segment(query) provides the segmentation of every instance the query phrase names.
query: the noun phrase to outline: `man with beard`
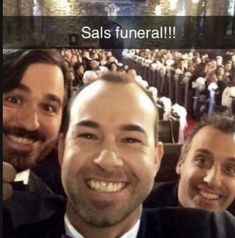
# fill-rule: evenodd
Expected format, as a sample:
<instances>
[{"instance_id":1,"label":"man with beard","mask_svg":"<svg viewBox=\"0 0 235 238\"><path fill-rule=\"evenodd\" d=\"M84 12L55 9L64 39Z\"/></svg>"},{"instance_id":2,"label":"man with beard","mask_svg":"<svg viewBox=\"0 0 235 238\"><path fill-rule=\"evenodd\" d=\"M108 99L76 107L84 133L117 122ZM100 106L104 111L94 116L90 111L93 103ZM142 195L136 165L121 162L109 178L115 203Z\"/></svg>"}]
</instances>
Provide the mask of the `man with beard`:
<instances>
[{"instance_id":1,"label":"man with beard","mask_svg":"<svg viewBox=\"0 0 235 238\"><path fill-rule=\"evenodd\" d=\"M67 205L59 204L58 200L51 201L39 200L38 205L34 212L28 217L30 222L17 227L13 220L4 220L4 229L5 237L26 238L30 237L39 238L59 237L114 238L118 237L143 238L168 238L172 237L183 238L233 238L235 230L235 219L227 213L217 215L202 210L179 208L172 209L168 208L144 211L142 207L142 203L152 189L154 178L159 168L164 147L158 141L157 135L158 123L158 113L150 92L144 88L131 78L123 74L113 73L107 73L80 90L70 103L63 126L63 132L59 138L59 160L61 167L61 176L64 189L67 196ZM43 221L38 222L35 218L41 205L50 209L50 216Z\"/></svg>"},{"instance_id":2,"label":"man with beard","mask_svg":"<svg viewBox=\"0 0 235 238\"><path fill-rule=\"evenodd\" d=\"M182 147L180 157L175 171L180 175L179 181L173 181L156 184L156 188L151 193L145 202L143 206L150 208L168 206L180 206L194 208L199 208L214 212L221 212L227 209L233 214L235 214L235 206L234 202L235 196L235 119L219 113L205 118L197 125L185 141Z\"/></svg>"},{"instance_id":3,"label":"man with beard","mask_svg":"<svg viewBox=\"0 0 235 238\"><path fill-rule=\"evenodd\" d=\"M3 55L3 162L3 200L9 199L12 195L13 187L21 190L17 183L11 183L15 178L15 181L23 181L24 184L29 184L28 188L31 192L46 193L50 191L41 180L29 170L45 157L52 149L55 145L57 141L62 118L63 109L66 103L66 94L67 84L65 74L65 67L63 64L63 60L59 54L54 50L6 50Z\"/></svg>"}]
</instances>

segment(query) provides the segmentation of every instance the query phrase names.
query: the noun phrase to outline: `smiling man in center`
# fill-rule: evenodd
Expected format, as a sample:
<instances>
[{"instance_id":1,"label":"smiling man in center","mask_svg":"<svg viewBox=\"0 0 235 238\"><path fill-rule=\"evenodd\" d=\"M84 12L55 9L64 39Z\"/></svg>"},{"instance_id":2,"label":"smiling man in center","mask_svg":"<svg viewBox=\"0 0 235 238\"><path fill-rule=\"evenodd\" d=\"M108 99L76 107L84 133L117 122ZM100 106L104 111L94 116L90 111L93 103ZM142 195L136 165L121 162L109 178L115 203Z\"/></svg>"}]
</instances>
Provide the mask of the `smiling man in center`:
<instances>
[{"instance_id":1,"label":"smiling man in center","mask_svg":"<svg viewBox=\"0 0 235 238\"><path fill-rule=\"evenodd\" d=\"M81 232L86 234L85 237L90 237L87 234L89 223L100 228L109 226L111 234L115 237L120 236L119 232L132 227L137 223L141 215L142 209L140 205L152 188L153 184L153 178L158 170L163 152L162 144L156 142L155 133L155 129L157 120L157 112L152 101L137 84L120 82L121 77L118 75L109 74L103 77L103 80L99 80L82 90L74 100L71 106L69 127L68 125L67 130L66 137L60 139L60 157L63 185L68 196L67 215L69 220L74 222L73 226L78 227ZM105 233L107 236L107 229Z\"/></svg>"}]
</instances>

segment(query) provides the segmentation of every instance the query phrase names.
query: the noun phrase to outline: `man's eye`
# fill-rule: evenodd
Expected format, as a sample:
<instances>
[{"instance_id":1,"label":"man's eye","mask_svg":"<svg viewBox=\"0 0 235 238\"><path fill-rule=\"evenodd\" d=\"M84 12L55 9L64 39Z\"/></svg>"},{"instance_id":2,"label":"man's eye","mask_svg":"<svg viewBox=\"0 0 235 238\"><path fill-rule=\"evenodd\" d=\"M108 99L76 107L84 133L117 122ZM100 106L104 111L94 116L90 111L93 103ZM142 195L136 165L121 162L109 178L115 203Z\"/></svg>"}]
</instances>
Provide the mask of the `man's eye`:
<instances>
[{"instance_id":1,"label":"man's eye","mask_svg":"<svg viewBox=\"0 0 235 238\"><path fill-rule=\"evenodd\" d=\"M142 142L138 139L129 137L124 139L123 138L123 142L128 143L132 143L130 144L136 143L140 143Z\"/></svg>"},{"instance_id":2,"label":"man's eye","mask_svg":"<svg viewBox=\"0 0 235 238\"><path fill-rule=\"evenodd\" d=\"M226 166L225 169L226 174L233 176L235 175L235 167L233 166Z\"/></svg>"},{"instance_id":3,"label":"man's eye","mask_svg":"<svg viewBox=\"0 0 235 238\"><path fill-rule=\"evenodd\" d=\"M201 167L205 167L209 166L210 163L208 159L204 157L200 156L199 155L196 159L196 161L197 165Z\"/></svg>"},{"instance_id":4,"label":"man's eye","mask_svg":"<svg viewBox=\"0 0 235 238\"><path fill-rule=\"evenodd\" d=\"M10 97L6 97L5 99L8 103L15 104L19 104L21 101L19 97L13 96L8 96Z\"/></svg>"},{"instance_id":5,"label":"man's eye","mask_svg":"<svg viewBox=\"0 0 235 238\"><path fill-rule=\"evenodd\" d=\"M90 140L94 140L98 138L96 135L89 133L83 133L81 134L77 137L86 139Z\"/></svg>"},{"instance_id":6,"label":"man's eye","mask_svg":"<svg viewBox=\"0 0 235 238\"><path fill-rule=\"evenodd\" d=\"M42 109L46 112L48 113L52 113L56 112L56 111L55 107L54 107L50 105L44 104L46 105L42 105Z\"/></svg>"}]
</instances>

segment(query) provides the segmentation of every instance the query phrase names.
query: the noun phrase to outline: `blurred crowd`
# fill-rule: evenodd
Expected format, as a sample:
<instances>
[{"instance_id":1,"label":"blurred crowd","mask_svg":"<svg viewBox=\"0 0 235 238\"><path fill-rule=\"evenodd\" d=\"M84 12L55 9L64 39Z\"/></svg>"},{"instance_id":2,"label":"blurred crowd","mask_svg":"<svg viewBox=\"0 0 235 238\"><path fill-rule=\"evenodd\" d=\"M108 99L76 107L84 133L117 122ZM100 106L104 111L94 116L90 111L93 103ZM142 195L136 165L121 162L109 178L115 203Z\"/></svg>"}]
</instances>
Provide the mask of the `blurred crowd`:
<instances>
[{"instance_id":1,"label":"blurred crowd","mask_svg":"<svg viewBox=\"0 0 235 238\"><path fill-rule=\"evenodd\" d=\"M168 96L173 101L181 101L177 96L180 93L178 88L183 88L184 100L179 103L186 108L189 115L200 118L204 114L211 114L216 111L223 111L228 110L229 113L234 113L235 81L235 54L234 50L228 51L223 51L222 55L220 50L212 52L210 51L184 50L180 51L176 50L166 50L162 49L150 50L149 49L141 50L137 49L135 50L125 50L123 53L124 58L135 63L145 75L146 76L151 77L152 72L157 72L152 83L158 86L159 95ZM168 91L164 88L168 83ZM172 91L177 91L172 97ZM175 89L169 88L170 87L175 85ZM155 81L161 81L159 83Z\"/></svg>"},{"instance_id":2,"label":"blurred crowd","mask_svg":"<svg viewBox=\"0 0 235 238\"><path fill-rule=\"evenodd\" d=\"M231 115L235 114L235 50L230 50L222 51L220 50L212 52L208 50L175 50L157 49L153 50L147 49L128 49L121 51L121 58L115 51L102 49L62 49L61 53L64 58L66 63L70 87L71 96L75 94L80 87L92 81L97 79L102 72L112 71L116 71L128 74L133 77L143 86L149 89L155 99L160 112L160 119L165 120L179 120L180 124L179 142L183 142L184 131L187 126L187 118L189 117L198 120L203 116L212 114L216 112L225 112Z\"/></svg>"}]
</instances>

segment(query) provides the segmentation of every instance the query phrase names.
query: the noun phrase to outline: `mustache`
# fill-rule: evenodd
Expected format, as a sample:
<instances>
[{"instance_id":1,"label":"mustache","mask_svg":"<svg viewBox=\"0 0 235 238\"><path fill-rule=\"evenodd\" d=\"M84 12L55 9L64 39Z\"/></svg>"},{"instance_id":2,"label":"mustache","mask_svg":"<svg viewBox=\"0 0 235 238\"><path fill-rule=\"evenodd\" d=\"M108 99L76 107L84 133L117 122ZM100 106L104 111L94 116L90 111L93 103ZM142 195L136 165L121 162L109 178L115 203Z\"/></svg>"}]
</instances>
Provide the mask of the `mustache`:
<instances>
[{"instance_id":1,"label":"mustache","mask_svg":"<svg viewBox=\"0 0 235 238\"><path fill-rule=\"evenodd\" d=\"M6 134L14 135L14 136L26 138L34 141L43 140L45 140L45 138L44 134L38 131L39 130L29 131L23 128L12 126L6 126L3 128L3 132Z\"/></svg>"}]
</instances>

